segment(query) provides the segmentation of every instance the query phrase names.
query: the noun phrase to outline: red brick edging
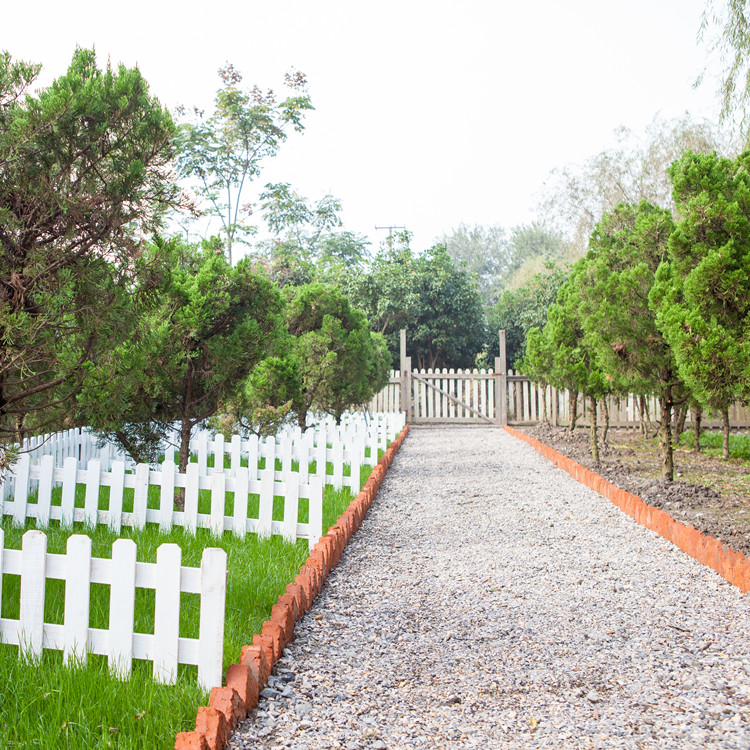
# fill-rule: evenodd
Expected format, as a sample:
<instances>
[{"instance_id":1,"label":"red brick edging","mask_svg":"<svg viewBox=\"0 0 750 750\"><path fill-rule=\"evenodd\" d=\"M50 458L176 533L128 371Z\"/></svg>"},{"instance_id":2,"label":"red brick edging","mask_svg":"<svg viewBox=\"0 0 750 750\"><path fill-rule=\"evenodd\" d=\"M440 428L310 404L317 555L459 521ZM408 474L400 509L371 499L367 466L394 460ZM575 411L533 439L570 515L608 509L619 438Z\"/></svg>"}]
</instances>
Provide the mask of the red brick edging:
<instances>
[{"instance_id":1,"label":"red brick edging","mask_svg":"<svg viewBox=\"0 0 750 750\"><path fill-rule=\"evenodd\" d=\"M232 664L226 672L225 687L215 687L210 691L209 705L198 708L195 731L177 733L175 741L175 750L221 750L228 741L233 730L257 704L259 695L266 683L272 668L291 639L296 620L309 610L325 579L338 562L347 543L361 523L375 496L395 455L410 430L407 425L384 453L360 492L336 522L312 549L310 555L293 582L289 584L272 609L271 617L263 623L261 633L254 635L252 645L243 646L239 664Z\"/></svg>"},{"instance_id":2,"label":"red brick edging","mask_svg":"<svg viewBox=\"0 0 750 750\"><path fill-rule=\"evenodd\" d=\"M711 568L744 593L750 592L750 560L712 536L702 533L690 525L686 525L673 519L667 512L646 503L640 498L626 491L541 442L509 426L503 426L507 432L530 445L560 468L566 471L579 482L603 495L638 523L659 534L698 561Z\"/></svg>"}]
</instances>

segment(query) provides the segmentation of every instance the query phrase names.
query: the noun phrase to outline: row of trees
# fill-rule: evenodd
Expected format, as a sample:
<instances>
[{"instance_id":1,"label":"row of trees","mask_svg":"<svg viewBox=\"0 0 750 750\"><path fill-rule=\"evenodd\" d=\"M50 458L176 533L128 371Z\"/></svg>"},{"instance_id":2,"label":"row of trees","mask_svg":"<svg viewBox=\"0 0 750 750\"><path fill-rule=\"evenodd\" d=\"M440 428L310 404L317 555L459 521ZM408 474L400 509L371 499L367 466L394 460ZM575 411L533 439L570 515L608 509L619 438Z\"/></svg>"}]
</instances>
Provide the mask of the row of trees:
<instances>
[{"instance_id":1,"label":"row of trees","mask_svg":"<svg viewBox=\"0 0 750 750\"><path fill-rule=\"evenodd\" d=\"M688 151L668 169L676 214L645 201L620 204L604 214L591 235L588 254L574 265L570 276L561 287L544 326L530 331L522 367L534 379L582 393L591 401L594 418L596 400L609 393L657 393L662 413L660 425L664 479L673 479L671 416L677 407L684 423L685 410L692 405L698 426L702 408L720 412L724 427L724 455L728 457L729 407L736 400L747 400L750 369L750 177L750 151L733 159ZM592 419L592 454L597 457L596 418Z\"/></svg>"},{"instance_id":2,"label":"row of trees","mask_svg":"<svg viewBox=\"0 0 750 750\"><path fill-rule=\"evenodd\" d=\"M0 439L3 467L12 459L12 446L20 435L84 423L119 441L137 460L153 458L156 445L173 422L181 426L180 462L184 469L192 427L219 413L247 430L264 431L295 417L303 427L309 410L325 410L339 417L347 407L368 400L384 383L391 364L383 337L370 332L365 315L331 285L307 284L280 288L266 267L249 256L232 266L227 256L242 230L237 192L221 193L221 187L248 180L259 172L261 160L275 152L289 128L298 128L310 101L302 94L277 103L271 93L241 93L231 67L224 71L225 86L216 98L222 124L180 126L152 95L137 69L98 69L93 51L77 50L67 73L36 94L29 93L40 67L0 56ZM179 237L165 238L166 221L194 208L179 186L178 176L199 175L208 204L223 216L222 236L195 245Z\"/></svg>"}]
</instances>

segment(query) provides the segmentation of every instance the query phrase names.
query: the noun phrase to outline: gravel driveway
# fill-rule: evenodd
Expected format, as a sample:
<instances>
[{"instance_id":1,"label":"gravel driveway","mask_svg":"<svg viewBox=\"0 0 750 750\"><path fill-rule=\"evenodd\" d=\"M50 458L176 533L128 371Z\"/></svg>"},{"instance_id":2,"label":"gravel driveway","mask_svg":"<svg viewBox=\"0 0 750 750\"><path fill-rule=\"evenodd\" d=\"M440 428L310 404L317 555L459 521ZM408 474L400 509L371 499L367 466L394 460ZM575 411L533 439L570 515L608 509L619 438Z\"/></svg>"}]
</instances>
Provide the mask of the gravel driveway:
<instances>
[{"instance_id":1,"label":"gravel driveway","mask_svg":"<svg viewBox=\"0 0 750 750\"><path fill-rule=\"evenodd\" d=\"M294 640L278 663L259 706L234 734L230 748L363 748L743 748L750 748L750 598L655 534L639 526L601 496L577 483L527 445L492 427L413 428L395 460L368 515L312 609L297 625Z\"/></svg>"}]
</instances>

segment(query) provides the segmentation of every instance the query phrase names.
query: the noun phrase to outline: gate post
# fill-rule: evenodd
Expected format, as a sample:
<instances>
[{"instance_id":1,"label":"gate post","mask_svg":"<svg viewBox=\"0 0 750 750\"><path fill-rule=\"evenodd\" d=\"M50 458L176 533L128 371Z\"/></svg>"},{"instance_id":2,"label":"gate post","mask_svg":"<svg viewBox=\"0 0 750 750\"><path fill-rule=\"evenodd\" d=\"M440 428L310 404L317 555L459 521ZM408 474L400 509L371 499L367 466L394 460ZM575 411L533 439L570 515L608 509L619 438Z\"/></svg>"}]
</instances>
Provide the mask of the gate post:
<instances>
[{"instance_id":1,"label":"gate post","mask_svg":"<svg viewBox=\"0 0 750 750\"><path fill-rule=\"evenodd\" d=\"M495 422L499 425L507 425L507 373L506 350L506 331L502 328L499 332L499 357L495 358Z\"/></svg>"},{"instance_id":2,"label":"gate post","mask_svg":"<svg viewBox=\"0 0 750 750\"><path fill-rule=\"evenodd\" d=\"M411 423L411 358L406 356L406 329L400 329L400 379L401 377L400 389L401 409L405 414L406 424Z\"/></svg>"}]
</instances>

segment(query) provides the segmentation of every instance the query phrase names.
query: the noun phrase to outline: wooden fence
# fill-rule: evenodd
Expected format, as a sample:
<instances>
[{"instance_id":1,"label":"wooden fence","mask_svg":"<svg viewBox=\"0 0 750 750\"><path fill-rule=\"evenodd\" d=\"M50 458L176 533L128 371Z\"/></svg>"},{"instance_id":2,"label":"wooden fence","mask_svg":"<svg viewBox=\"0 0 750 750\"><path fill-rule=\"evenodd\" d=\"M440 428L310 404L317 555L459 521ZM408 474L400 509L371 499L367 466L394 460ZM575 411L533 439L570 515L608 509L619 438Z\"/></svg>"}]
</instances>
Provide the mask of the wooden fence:
<instances>
[{"instance_id":1,"label":"wooden fence","mask_svg":"<svg viewBox=\"0 0 750 750\"><path fill-rule=\"evenodd\" d=\"M492 379L502 377L491 370L477 370L467 371L444 369L411 372L411 398L407 399L412 422L441 422L498 423L497 395L502 389L492 387ZM568 425L570 421L569 392L548 386L544 387L509 368L505 382L507 423L513 425L530 425L542 421L545 410L549 422L555 425ZM661 416L658 399L654 395L643 397L630 394L623 396L609 396L606 400L611 427L636 427L640 425L642 418L656 422ZM404 379L398 371L392 371L389 383L370 403L370 408L383 411L387 408L402 409L401 390ZM737 402L730 410L730 422L733 427L750 427L750 407ZM590 414L590 403L579 394L576 403L577 424L588 427ZM704 427L721 427L721 421L717 414L702 418Z\"/></svg>"},{"instance_id":2,"label":"wooden fence","mask_svg":"<svg viewBox=\"0 0 750 750\"><path fill-rule=\"evenodd\" d=\"M0 528L0 573L20 576L19 619L0 618L0 635L5 643L18 645L25 654L40 658L44 648L63 651L65 661L85 662L89 653L106 656L111 670L122 679L130 675L133 658L153 661L153 677L160 683L175 684L179 664L198 665L198 682L206 690L221 685L224 633L227 557L221 548L204 549L200 568L181 567L181 550L177 544L163 544L157 549L157 563L136 562L136 542L120 538L113 543L111 560L91 556L91 538L75 534L68 538L66 555L47 553L47 537L42 531L31 530L24 533L21 550L4 549L4 533ZM181 592L200 594L199 639L192 639L179 636ZM44 622L46 582L49 578L65 581L64 618L63 625ZM135 632L135 588L155 590L154 633ZM109 625L107 629L90 628L89 621L92 583L109 585Z\"/></svg>"},{"instance_id":3,"label":"wooden fence","mask_svg":"<svg viewBox=\"0 0 750 750\"><path fill-rule=\"evenodd\" d=\"M414 423L446 422L469 423L499 423L496 408L498 400L498 377L492 369L443 369L412 370L407 374L410 392L406 405L409 422ZM383 411L388 408L403 410L402 392L404 377L397 371L392 371L388 385L375 396L369 405L369 409Z\"/></svg>"}]
</instances>

